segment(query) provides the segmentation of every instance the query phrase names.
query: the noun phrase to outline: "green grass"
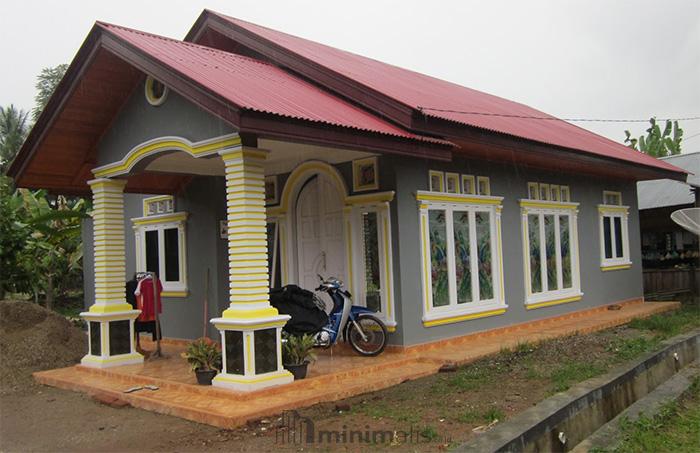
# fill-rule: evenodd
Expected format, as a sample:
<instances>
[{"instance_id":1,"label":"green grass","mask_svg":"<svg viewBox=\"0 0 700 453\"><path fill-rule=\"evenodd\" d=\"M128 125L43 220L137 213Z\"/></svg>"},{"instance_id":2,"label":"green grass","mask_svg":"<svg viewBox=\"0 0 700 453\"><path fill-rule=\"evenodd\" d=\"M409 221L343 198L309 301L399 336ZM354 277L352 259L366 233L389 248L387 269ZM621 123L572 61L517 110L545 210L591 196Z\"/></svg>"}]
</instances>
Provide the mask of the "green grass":
<instances>
[{"instance_id":1,"label":"green grass","mask_svg":"<svg viewBox=\"0 0 700 453\"><path fill-rule=\"evenodd\" d=\"M650 351L658 347L658 345L661 340L660 335L652 338L640 337L625 339L619 339L611 343L608 347L608 351L613 353L618 361L624 361L631 360L642 354Z\"/></svg>"},{"instance_id":2,"label":"green grass","mask_svg":"<svg viewBox=\"0 0 700 453\"><path fill-rule=\"evenodd\" d=\"M606 371L606 367L600 364L587 362L570 362L559 366L552 370L549 377L552 383L553 391L558 392L566 391L574 384L599 375Z\"/></svg>"},{"instance_id":3,"label":"green grass","mask_svg":"<svg viewBox=\"0 0 700 453\"><path fill-rule=\"evenodd\" d=\"M653 417L642 416L634 422L624 421L621 424L622 442L612 451L617 452L671 452L676 453L700 451L700 379L696 379L687 394L677 402L672 402L663 407L659 414ZM607 451L602 448L597 451Z\"/></svg>"},{"instance_id":4,"label":"green grass","mask_svg":"<svg viewBox=\"0 0 700 453\"><path fill-rule=\"evenodd\" d=\"M680 309L669 313L659 314L643 319L635 319L630 322L629 326L636 329L650 331L666 337L670 337L676 335L689 328L700 326L700 309L696 306L685 305Z\"/></svg>"},{"instance_id":5,"label":"green grass","mask_svg":"<svg viewBox=\"0 0 700 453\"><path fill-rule=\"evenodd\" d=\"M425 439L429 441L433 441L439 437L439 435L436 429L432 426L428 425L428 426L423 427L421 431L420 430L420 435Z\"/></svg>"},{"instance_id":6,"label":"green grass","mask_svg":"<svg viewBox=\"0 0 700 453\"><path fill-rule=\"evenodd\" d=\"M382 401L380 402L370 402L352 407L352 412L361 414L376 419L382 419L386 418L413 424L418 422L421 418L421 411L414 408L406 407L396 404L397 405L391 404Z\"/></svg>"}]
</instances>

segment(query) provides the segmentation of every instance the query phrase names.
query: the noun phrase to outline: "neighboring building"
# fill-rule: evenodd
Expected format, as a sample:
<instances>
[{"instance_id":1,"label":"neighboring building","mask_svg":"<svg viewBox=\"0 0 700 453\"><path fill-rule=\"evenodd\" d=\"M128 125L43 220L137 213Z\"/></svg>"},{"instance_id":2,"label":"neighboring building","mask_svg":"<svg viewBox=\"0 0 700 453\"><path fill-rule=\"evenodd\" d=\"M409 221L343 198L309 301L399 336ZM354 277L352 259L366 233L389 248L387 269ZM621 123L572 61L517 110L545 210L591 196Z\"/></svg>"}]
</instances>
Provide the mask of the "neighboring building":
<instances>
[{"instance_id":1,"label":"neighboring building","mask_svg":"<svg viewBox=\"0 0 700 453\"><path fill-rule=\"evenodd\" d=\"M222 333L226 368L214 383L241 390L287 382L291 377L280 368L279 331L285 320L268 303L268 284L315 287L318 273L342 278L357 302L375 308L391 330L392 344L409 346L643 297L636 181L663 178L685 180L685 171L521 104L205 10L183 42L103 23L96 23L10 169L19 186L94 196L94 221L84 224L86 317L90 322L90 352L82 362L96 367L141 361L128 337L136 313L124 302L124 277L138 270L157 270L165 286L164 332L169 337L192 338L202 335L206 286L213 326Z\"/></svg>"},{"instance_id":2,"label":"neighboring building","mask_svg":"<svg viewBox=\"0 0 700 453\"><path fill-rule=\"evenodd\" d=\"M696 152L661 158L665 161L690 172L686 182L666 179L639 182L637 187L639 204L645 296L654 298L676 297L682 294L693 294L700 297L700 242L698 236L684 229L671 220L670 215L676 210L693 207L700 207L700 152Z\"/></svg>"}]
</instances>

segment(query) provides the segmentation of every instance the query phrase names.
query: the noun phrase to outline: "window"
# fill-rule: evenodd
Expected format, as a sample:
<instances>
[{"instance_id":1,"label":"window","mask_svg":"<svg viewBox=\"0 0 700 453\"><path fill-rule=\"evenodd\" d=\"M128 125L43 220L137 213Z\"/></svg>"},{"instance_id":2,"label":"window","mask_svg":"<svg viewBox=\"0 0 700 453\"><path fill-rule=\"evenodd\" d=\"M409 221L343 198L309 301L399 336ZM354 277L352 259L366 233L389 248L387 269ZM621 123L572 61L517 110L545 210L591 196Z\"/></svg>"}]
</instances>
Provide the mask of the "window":
<instances>
[{"instance_id":1,"label":"window","mask_svg":"<svg viewBox=\"0 0 700 453\"><path fill-rule=\"evenodd\" d=\"M482 176L478 176L477 179L477 183L478 195L489 196L490 196L491 192L490 185L490 180L488 177Z\"/></svg>"},{"instance_id":2,"label":"window","mask_svg":"<svg viewBox=\"0 0 700 453\"><path fill-rule=\"evenodd\" d=\"M578 204L552 201L541 201L521 200L524 250L524 262L526 289L526 308L537 308L581 299L579 268L578 263L577 210Z\"/></svg>"},{"instance_id":3,"label":"window","mask_svg":"<svg viewBox=\"0 0 700 453\"><path fill-rule=\"evenodd\" d=\"M555 201L561 201L566 203L570 202L570 192L569 187L564 185L548 184L537 182L528 182L528 199L532 200Z\"/></svg>"},{"instance_id":4,"label":"window","mask_svg":"<svg viewBox=\"0 0 700 453\"><path fill-rule=\"evenodd\" d=\"M281 280L282 281L280 269L281 265L280 242L279 225L277 221L267 221L267 236L268 267L270 278L270 288L277 288L282 286Z\"/></svg>"},{"instance_id":5,"label":"window","mask_svg":"<svg viewBox=\"0 0 700 453\"><path fill-rule=\"evenodd\" d=\"M391 234L389 201L393 198L393 193L386 193L383 199L357 202L349 213L347 221L351 224L352 238L348 245L347 253L349 257L348 267L349 291L354 294L356 303L376 311L376 315L385 322L390 331L396 326L393 304L393 289L392 284L393 278L391 250Z\"/></svg>"},{"instance_id":6,"label":"window","mask_svg":"<svg viewBox=\"0 0 700 453\"><path fill-rule=\"evenodd\" d=\"M459 186L460 175L456 173L446 173L446 193L460 193L460 184Z\"/></svg>"},{"instance_id":7,"label":"window","mask_svg":"<svg viewBox=\"0 0 700 453\"><path fill-rule=\"evenodd\" d=\"M462 175L462 193L472 195L476 194L475 183L475 179L473 175Z\"/></svg>"},{"instance_id":8,"label":"window","mask_svg":"<svg viewBox=\"0 0 700 453\"><path fill-rule=\"evenodd\" d=\"M156 80L149 76L146 79L144 89L145 87L145 96L148 102L153 106L158 106L162 105L165 101L167 97L168 92L168 88L161 82Z\"/></svg>"},{"instance_id":9,"label":"window","mask_svg":"<svg viewBox=\"0 0 700 453\"><path fill-rule=\"evenodd\" d=\"M598 205L599 217L601 267L602 271L629 269L631 265L628 240L628 206L621 206L621 194L617 192L604 191L603 198L606 204Z\"/></svg>"},{"instance_id":10,"label":"window","mask_svg":"<svg viewBox=\"0 0 700 453\"><path fill-rule=\"evenodd\" d=\"M444 179L444 173L442 172L430 170L429 173L429 185L430 191L437 192L445 192Z\"/></svg>"},{"instance_id":11,"label":"window","mask_svg":"<svg viewBox=\"0 0 700 453\"><path fill-rule=\"evenodd\" d=\"M136 270L140 272L145 271L156 272L163 286L163 297L185 297L187 293L186 264L186 249L185 224L187 217L187 213L177 213L148 215L140 218L132 219L136 237ZM150 211L152 203L144 203L144 209Z\"/></svg>"},{"instance_id":12,"label":"window","mask_svg":"<svg viewBox=\"0 0 700 453\"><path fill-rule=\"evenodd\" d=\"M459 321L475 317L470 315L481 313L485 316L502 313L506 307L503 296L500 232L500 209L501 197L457 195L447 195L437 200L433 197L424 198L425 193L419 190L417 197L420 203L423 263L423 277L425 304L423 321L425 326L430 326Z\"/></svg>"}]
</instances>

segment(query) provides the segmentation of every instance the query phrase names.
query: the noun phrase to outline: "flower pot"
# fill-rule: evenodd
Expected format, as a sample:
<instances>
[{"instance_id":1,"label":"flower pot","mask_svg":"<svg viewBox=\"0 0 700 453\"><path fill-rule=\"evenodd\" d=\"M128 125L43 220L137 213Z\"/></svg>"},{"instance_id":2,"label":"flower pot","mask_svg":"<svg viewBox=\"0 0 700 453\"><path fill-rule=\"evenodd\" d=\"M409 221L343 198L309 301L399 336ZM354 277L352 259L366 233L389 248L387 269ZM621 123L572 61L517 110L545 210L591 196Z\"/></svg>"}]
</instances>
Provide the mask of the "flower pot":
<instances>
[{"instance_id":1,"label":"flower pot","mask_svg":"<svg viewBox=\"0 0 700 453\"><path fill-rule=\"evenodd\" d=\"M284 364L284 368L291 372L293 375L295 380L304 379L306 376L309 362L305 362L301 364Z\"/></svg>"},{"instance_id":2,"label":"flower pot","mask_svg":"<svg viewBox=\"0 0 700 453\"><path fill-rule=\"evenodd\" d=\"M212 385L212 381L218 372L215 370L195 370L197 381L199 385Z\"/></svg>"}]
</instances>

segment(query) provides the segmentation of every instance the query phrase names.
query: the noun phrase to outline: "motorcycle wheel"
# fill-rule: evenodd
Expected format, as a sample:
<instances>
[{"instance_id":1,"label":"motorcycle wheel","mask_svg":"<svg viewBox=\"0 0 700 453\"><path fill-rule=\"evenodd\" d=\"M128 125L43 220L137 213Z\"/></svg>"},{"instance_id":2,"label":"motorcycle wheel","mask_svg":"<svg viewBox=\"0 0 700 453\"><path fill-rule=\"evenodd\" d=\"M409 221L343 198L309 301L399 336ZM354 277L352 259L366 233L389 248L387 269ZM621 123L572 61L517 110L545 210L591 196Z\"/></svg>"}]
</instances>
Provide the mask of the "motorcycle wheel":
<instances>
[{"instance_id":1,"label":"motorcycle wheel","mask_svg":"<svg viewBox=\"0 0 700 453\"><path fill-rule=\"evenodd\" d=\"M365 335L366 341L353 323L349 323L348 335L348 339L353 349L358 353L365 356L374 356L378 355L385 349L387 342L387 330L383 322L374 316L370 315L362 315L356 321Z\"/></svg>"}]
</instances>

